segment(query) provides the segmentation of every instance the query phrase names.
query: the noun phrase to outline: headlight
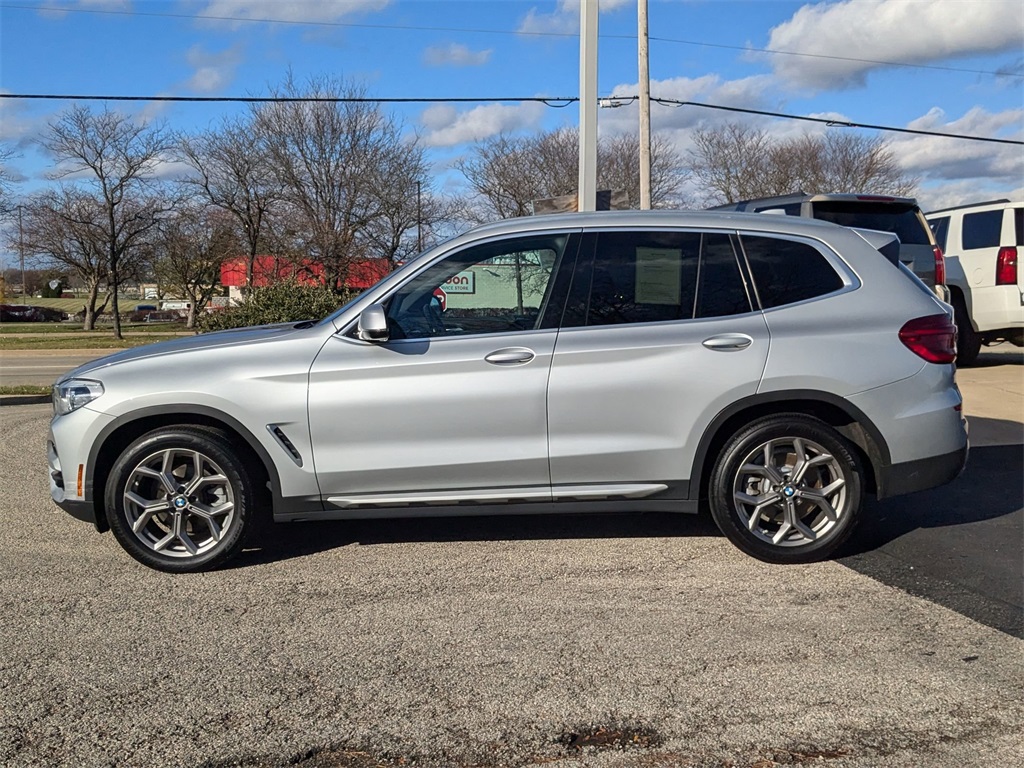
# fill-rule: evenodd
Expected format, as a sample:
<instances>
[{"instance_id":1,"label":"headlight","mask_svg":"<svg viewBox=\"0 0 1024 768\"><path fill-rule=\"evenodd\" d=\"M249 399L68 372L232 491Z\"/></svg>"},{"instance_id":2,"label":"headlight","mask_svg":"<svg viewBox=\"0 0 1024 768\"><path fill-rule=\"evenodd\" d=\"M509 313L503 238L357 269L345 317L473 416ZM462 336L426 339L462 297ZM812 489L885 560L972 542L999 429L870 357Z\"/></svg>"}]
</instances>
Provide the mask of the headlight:
<instances>
[{"instance_id":1,"label":"headlight","mask_svg":"<svg viewBox=\"0 0 1024 768\"><path fill-rule=\"evenodd\" d=\"M69 413L100 397L104 392L104 387L100 382L86 379L70 379L57 385L53 389L53 403L55 414L62 415Z\"/></svg>"}]
</instances>

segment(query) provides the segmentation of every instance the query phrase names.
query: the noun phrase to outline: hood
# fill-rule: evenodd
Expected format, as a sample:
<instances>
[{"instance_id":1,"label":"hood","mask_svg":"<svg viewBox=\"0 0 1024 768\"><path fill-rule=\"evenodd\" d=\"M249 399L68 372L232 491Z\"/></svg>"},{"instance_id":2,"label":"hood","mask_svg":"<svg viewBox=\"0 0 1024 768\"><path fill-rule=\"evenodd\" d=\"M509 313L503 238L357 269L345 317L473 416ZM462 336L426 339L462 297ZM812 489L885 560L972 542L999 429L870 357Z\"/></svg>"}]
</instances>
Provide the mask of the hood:
<instances>
[{"instance_id":1,"label":"hood","mask_svg":"<svg viewBox=\"0 0 1024 768\"><path fill-rule=\"evenodd\" d=\"M57 383L71 378L86 377L108 367L140 359L185 353L196 350L256 343L271 339L278 339L289 334L311 327L314 323L307 321L247 327L214 332L195 336L175 338L125 350L88 362L61 376Z\"/></svg>"}]
</instances>

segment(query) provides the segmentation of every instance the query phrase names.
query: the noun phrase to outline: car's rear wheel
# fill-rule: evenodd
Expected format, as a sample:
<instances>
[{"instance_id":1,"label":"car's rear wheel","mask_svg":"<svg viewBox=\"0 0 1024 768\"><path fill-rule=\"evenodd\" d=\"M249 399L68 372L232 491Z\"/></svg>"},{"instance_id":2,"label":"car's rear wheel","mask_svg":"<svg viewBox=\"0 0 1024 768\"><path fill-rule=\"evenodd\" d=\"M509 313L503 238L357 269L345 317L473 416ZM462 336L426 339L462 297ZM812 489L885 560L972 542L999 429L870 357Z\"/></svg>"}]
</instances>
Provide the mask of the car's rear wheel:
<instances>
[{"instance_id":1,"label":"car's rear wheel","mask_svg":"<svg viewBox=\"0 0 1024 768\"><path fill-rule=\"evenodd\" d=\"M824 422L802 414L780 414L761 419L740 430L729 439L718 458L711 478L710 495L712 515L721 532L743 551L766 562L783 563L803 563L826 559L849 537L860 514L862 503L862 472L855 451L844 438Z\"/></svg>"},{"instance_id":2,"label":"car's rear wheel","mask_svg":"<svg viewBox=\"0 0 1024 768\"><path fill-rule=\"evenodd\" d=\"M220 566L241 551L254 524L251 519L255 513L253 473L233 449L223 432L207 428L170 427L156 430L140 437L127 447L115 463L108 478L105 495L107 514L111 529L118 541L132 557L155 569L171 572L189 572L206 570Z\"/></svg>"},{"instance_id":3,"label":"car's rear wheel","mask_svg":"<svg viewBox=\"0 0 1024 768\"><path fill-rule=\"evenodd\" d=\"M952 299L954 310L954 319L957 329L957 355L956 362L959 366L968 367L975 363L980 352L981 344L981 335L974 331L964 299L956 293Z\"/></svg>"}]
</instances>

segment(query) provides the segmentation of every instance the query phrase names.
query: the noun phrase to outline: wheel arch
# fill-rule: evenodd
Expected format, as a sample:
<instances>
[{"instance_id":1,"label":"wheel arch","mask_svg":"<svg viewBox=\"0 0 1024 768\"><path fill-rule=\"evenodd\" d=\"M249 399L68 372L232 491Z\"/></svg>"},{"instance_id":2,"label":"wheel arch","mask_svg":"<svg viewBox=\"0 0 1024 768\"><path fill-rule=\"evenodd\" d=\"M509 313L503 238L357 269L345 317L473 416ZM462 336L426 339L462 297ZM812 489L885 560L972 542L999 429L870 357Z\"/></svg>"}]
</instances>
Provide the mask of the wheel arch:
<instances>
[{"instance_id":1,"label":"wheel arch","mask_svg":"<svg viewBox=\"0 0 1024 768\"><path fill-rule=\"evenodd\" d=\"M91 501L95 513L96 529L101 532L109 530L104 501L104 491L110 471L118 457L135 439L155 429L163 427L198 427L218 430L224 433L247 462L259 474L256 490L258 494L268 481L270 500L275 506L280 486L278 473L268 453L247 428L234 418L218 410L201 406L178 407L172 406L154 406L130 413L111 422L101 433L90 451L88 466L90 470L85 479L85 498Z\"/></svg>"},{"instance_id":2,"label":"wheel arch","mask_svg":"<svg viewBox=\"0 0 1024 768\"><path fill-rule=\"evenodd\" d=\"M690 484L697 499L706 499L714 462L728 439L745 425L761 417L784 413L797 413L814 417L831 426L853 444L865 469L865 491L875 492L880 469L892 463L888 446L880 431L862 411L841 397L829 393L810 390L792 390L757 394L737 401L722 411L712 420L701 439L695 455Z\"/></svg>"}]
</instances>

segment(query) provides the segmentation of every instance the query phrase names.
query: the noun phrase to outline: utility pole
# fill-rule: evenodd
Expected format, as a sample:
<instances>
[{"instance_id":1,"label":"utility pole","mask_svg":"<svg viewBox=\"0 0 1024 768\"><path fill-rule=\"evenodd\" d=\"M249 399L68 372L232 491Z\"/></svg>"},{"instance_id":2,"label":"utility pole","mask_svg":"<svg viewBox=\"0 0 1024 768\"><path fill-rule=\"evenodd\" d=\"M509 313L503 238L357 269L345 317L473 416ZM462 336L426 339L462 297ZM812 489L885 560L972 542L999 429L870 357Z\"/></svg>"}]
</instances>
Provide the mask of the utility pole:
<instances>
[{"instance_id":1,"label":"utility pole","mask_svg":"<svg viewBox=\"0 0 1024 768\"><path fill-rule=\"evenodd\" d=\"M651 155L649 52L648 19L648 0L638 0L638 41L639 75L639 152L640 210L647 210L651 209Z\"/></svg>"},{"instance_id":2,"label":"utility pole","mask_svg":"<svg viewBox=\"0 0 1024 768\"><path fill-rule=\"evenodd\" d=\"M422 252L423 248L422 239L422 215L421 192L421 180L416 180L417 198L417 253Z\"/></svg>"},{"instance_id":3,"label":"utility pole","mask_svg":"<svg viewBox=\"0 0 1024 768\"><path fill-rule=\"evenodd\" d=\"M581 0L580 59L580 148L577 211L596 211L597 115L597 53L598 31L598 0Z\"/></svg>"},{"instance_id":4,"label":"utility pole","mask_svg":"<svg viewBox=\"0 0 1024 768\"><path fill-rule=\"evenodd\" d=\"M23 206L19 204L17 207L18 211L19 245L19 249L22 284L22 304L27 305L27 290L25 266L25 259L22 216Z\"/></svg>"}]
</instances>

